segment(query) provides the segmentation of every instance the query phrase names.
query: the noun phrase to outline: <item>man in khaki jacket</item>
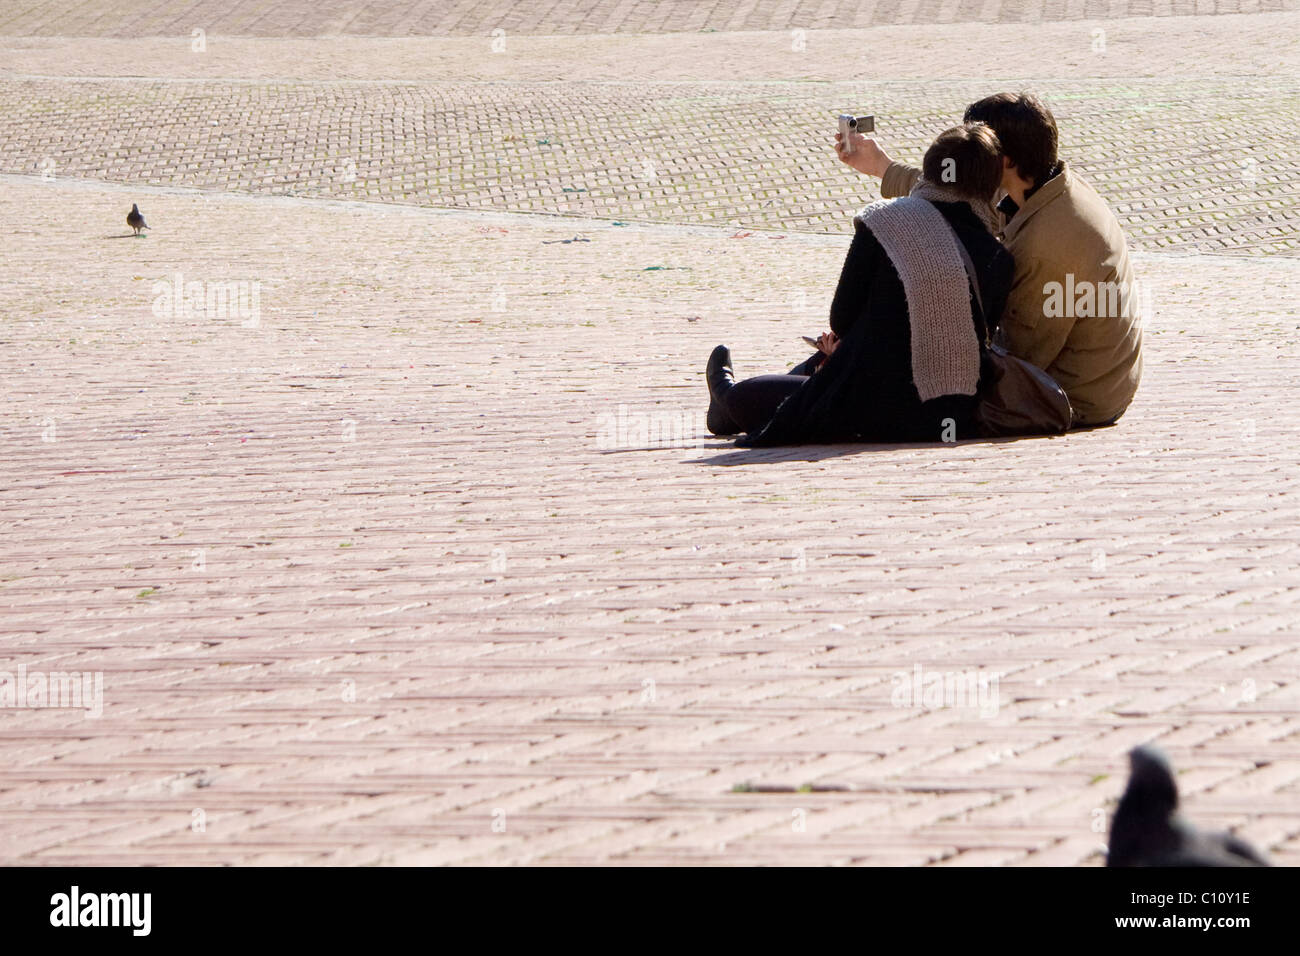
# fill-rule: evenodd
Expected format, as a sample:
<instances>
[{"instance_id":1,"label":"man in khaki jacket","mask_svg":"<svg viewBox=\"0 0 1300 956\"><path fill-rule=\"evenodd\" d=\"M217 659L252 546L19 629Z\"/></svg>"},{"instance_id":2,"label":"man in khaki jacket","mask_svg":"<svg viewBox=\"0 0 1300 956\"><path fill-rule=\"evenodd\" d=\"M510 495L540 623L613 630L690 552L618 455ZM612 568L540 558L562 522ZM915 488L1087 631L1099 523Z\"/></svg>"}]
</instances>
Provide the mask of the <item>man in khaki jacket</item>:
<instances>
[{"instance_id":1,"label":"man in khaki jacket","mask_svg":"<svg viewBox=\"0 0 1300 956\"><path fill-rule=\"evenodd\" d=\"M1013 354L1044 369L1064 388L1072 403L1076 427L1114 423L1130 405L1141 376L1141 320L1137 290L1124 235L1112 212L1098 194L1057 156L1057 129L1052 112L1033 95L1001 93L976 102L966 110L965 121L987 123L999 137L1004 151L1003 200L997 205L1004 225L999 237L1015 259L1014 283L1001 321L1004 345ZM907 195L920 177L920 170L892 161L874 140L853 132L853 149L847 153L837 135L839 157L854 170L881 178L881 197L892 198Z\"/></svg>"}]
</instances>

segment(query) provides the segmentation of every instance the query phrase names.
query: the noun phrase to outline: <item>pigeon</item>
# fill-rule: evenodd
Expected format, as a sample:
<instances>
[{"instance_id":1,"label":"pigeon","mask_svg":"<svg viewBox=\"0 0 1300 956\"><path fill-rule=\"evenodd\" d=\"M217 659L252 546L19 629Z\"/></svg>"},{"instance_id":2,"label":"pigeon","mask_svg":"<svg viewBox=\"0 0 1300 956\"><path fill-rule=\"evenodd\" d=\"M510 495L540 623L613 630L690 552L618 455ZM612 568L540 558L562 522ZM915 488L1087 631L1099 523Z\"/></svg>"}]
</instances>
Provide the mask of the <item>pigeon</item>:
<instances>
[{"instance_id":1,"label":"pigeon","mask_svg":"<svg viewBox=\"0 0 1300 956\"><path fill-rule=\"evenodd\" d=\"M1204 833L1177 815L1178 791L1169 762L1162 752L1152 746L1140 746L1129 753L1131 772L1128 785L1120 801L1112 823L1107 862L1107 867L1241 867L1270 865L1252 846L1229 833Z\"/></svg>"},{"instance_id":2,"label":"pigeon","mask_svg":"<svg viewBox=\"0 0 1300 956\"><path fill-rule=\"evenodd\" d=\"M127 214L127 225L133 229L136 236L141 235L141 230L150 228L145 221L143 215L139 212L137 204L133 204L131 211Z\"/></svg>"}]
</instances>

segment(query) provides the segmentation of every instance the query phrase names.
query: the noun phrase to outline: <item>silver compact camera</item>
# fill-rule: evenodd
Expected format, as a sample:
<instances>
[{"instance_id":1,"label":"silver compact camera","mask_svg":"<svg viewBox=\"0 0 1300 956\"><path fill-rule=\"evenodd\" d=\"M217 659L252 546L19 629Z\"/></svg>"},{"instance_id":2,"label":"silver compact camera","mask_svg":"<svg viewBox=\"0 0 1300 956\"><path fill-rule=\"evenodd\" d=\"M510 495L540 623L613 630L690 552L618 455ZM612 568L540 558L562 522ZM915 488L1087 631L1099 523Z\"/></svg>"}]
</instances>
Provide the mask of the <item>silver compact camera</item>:
<instances>
[{"instance_id":1,"label":"silver compact camera","mask_svg":"<svg viewBox=\"0 0 1300 956\"><path fill-rule=\"evenodd\" d=\"M848 114L839 114L838 119L839 131L841 135L845 153L853 153L853 147L850 134L854 132L865 133L875 132L874 115L856 117Z\"/></svg>"}]
</instances>

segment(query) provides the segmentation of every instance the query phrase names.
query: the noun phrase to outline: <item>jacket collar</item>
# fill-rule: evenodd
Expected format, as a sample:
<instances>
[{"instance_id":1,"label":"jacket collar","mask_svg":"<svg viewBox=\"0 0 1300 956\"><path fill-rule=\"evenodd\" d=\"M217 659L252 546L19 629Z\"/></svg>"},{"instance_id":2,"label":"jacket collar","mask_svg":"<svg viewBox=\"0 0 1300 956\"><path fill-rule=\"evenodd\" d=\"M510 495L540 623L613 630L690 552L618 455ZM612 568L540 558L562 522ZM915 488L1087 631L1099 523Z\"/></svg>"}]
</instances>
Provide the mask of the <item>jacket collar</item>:
<instances>
[{"instance_id":1,"label":"jacket collar","mask_svg":"<svg viewBox=\"0 0 1300 956\"><path fill-rule=\"evenodd\" d=\"M1046 181L1027 198L1024 204L1012 215L1008 217L1003 232L1004 241L1011 241L1029 219L1047 204L1064 194L1070 185L1072 178L1066 162L1061 160L1059 173Z\"/></svg>"}]
</instances>

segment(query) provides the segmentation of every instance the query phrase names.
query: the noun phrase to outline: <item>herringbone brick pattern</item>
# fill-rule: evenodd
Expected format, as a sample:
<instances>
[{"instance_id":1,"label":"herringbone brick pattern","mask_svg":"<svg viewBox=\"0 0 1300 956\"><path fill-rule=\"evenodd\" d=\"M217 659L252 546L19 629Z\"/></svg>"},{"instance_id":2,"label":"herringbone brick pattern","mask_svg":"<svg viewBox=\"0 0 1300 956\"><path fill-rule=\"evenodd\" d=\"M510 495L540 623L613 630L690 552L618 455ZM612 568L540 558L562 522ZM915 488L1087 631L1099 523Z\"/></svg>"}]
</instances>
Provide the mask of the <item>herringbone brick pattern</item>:
<instances>
[{"instance_id":1,"label":"herringbone brick pattern","mask_svg":"<svg viewBox=\"0 0 1300 956\"><path fill-rule=\"evenodd\" d=\"M1297 369L1294 309L1300 274L1289 261L1147 256L1141 263L1155 306L1142 399L1117 428L1055 440L900 448L843 447L750 453L702 435L700 361L718 339L733 344L741 374L778 367L796 355L795 330L819 328L844 239L537 219L12 181L4 182L6 407L0 492L6 666L105 674L103 718L62 710L0 710L0 818L5 862L659 862L1094 863L1128 746L1157 738L1179 759L1190 812L1209 824L1237 826L1286 863L1299 855L1295 624L1299 594L1294 417L1286 411ZM157 282L260 280L261 321L154 312ZM898 705L894 695L915 670L996 676L997 711ZM155 230L147 240L109 240L128 199L140 202ZM681 422L680 447L655 446L651 420Z\"/></svg>"}]
</instances>

